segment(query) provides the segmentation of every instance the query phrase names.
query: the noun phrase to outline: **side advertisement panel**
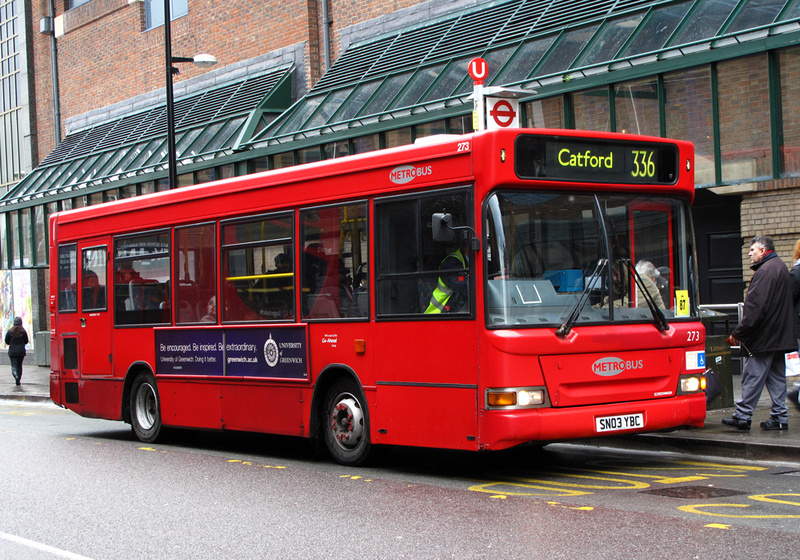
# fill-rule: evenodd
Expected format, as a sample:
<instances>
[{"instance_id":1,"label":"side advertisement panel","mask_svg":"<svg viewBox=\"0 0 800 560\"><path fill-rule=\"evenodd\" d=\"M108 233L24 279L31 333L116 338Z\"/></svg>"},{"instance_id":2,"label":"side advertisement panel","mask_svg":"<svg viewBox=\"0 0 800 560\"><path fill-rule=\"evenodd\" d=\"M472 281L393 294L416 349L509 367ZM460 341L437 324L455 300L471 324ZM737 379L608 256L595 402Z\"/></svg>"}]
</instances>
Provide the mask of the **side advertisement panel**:
<instances>
[{"instance_id":1,"label":"side advertisement panel","mask_svg":"<svg viewBox=\"0 0 800 560\"><path fill-rule=\"evenodd\" d=\"M277 328L183 329L160 329L156 331L156 374L161 375L185 375L253 377L308 380L307 340L305 327L284 327Z\"/></svg>"}]
</instances>

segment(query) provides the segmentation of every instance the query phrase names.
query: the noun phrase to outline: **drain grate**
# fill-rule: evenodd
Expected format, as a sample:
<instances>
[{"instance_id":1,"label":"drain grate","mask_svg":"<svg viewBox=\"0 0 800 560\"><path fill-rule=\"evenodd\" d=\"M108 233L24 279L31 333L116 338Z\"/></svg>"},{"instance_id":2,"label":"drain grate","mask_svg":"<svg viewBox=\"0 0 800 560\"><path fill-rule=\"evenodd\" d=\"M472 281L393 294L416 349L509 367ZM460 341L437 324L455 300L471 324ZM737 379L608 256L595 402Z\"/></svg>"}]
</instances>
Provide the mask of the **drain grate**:
<instances>
[{"instance_id":1,"label":"drain grate","mask_svg":"<svg viewBox=\"0 0 800 560\"><path fill-rule=\"evenodd\" d=\"M676 487L644 491L640 493L687 499L706 499L724 497L746 494L747 492L703 486L685 486L681 487Z\"/></svg>"}]
</instances>

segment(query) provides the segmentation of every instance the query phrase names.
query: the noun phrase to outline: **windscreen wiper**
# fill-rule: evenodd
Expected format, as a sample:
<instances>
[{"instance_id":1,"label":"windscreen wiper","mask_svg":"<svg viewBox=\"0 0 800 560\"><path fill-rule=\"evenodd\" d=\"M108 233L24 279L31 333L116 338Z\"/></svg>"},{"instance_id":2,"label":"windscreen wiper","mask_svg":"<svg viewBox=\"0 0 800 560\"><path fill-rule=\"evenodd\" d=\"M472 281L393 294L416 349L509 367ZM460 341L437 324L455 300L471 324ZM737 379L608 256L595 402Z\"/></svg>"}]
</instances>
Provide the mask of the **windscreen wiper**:
<instances>
[{"instance_id":1,"label":"windscreen wiper","mask_svg":"<svg viewBox=\"0 0 800 560\"><path fill-rule=\"evenodd\" d=\"M598 260L595 270L589 278L576 304L565 321L556 331L556 335L562 337L566 337L570 332L575 323L579 317L582 310L589 298L589 293L596 280L601 274L608 262L608 259L603 258Z\"/></svg>"},{"instance_id":2,"label":"windscreen wiper","mask_svg":"<svg viewBox=\"0 0 800 560\"><path fill-rule=\"evenodd\" d=\"M655 324L659 331L666 332L670 329L666 318L655 302L654 298L646 288L640 275L633 265L630 259L625 259L621 262L627 266L634 276L635 282L640 292L643 296L653 316Z\"/></svg>"}]
</instances>

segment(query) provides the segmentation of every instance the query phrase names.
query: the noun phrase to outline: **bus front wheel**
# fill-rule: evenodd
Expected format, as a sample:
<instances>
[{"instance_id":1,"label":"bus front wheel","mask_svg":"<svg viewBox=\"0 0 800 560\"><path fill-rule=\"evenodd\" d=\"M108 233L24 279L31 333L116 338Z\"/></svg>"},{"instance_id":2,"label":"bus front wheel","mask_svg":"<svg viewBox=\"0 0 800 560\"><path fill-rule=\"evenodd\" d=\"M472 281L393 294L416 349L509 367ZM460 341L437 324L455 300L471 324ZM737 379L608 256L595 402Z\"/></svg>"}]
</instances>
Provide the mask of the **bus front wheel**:
<instances>
[{"instance_id":1,"label":"bus front wheel","mask_svg":"<svg viewBox=\"0 0 800 560\"><path fill-rule=\"evenodd\" d=\"M162 427L157 386L155 380L151 374L141 373L134 379L130 395L130 412L132 429L136 437L142 442L151 443L157 440Z\"/></svg>"},{"instance_id":2,"label":"bus front wheel","mask_svg":"<svg viewBox=\"0 0 800 560\"><path fill-rule=\"evenodd\" d=\"M336 461L344 465L355 466L365 462L370 450L369 423L365 403L358 388L351 381L338 381L329 390L325 400L322 426L324 441L329 452Z\"/></svg>"}]
</instances>

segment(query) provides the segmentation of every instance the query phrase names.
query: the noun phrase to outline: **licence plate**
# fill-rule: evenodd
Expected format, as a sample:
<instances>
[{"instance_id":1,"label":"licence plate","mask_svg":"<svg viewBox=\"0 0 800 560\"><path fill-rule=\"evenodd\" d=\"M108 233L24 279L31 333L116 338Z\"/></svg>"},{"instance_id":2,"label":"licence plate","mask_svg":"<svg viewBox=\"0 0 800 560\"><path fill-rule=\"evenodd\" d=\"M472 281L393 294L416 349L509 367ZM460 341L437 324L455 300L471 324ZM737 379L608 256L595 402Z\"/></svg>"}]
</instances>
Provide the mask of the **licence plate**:
<instances>
[{"instance_id":1,"label":"licence plate","mask_svg":"<svg viewBox=\"0 0 800 560\"><path fill-rule=\"evenodd\" d=\"M637 414L621 415L614 416L598 417L595 419L596 423L596 432L604 432L625 430L640 429L644 427L644 420L642 412Z\"/></svg>"}]
</instances>

